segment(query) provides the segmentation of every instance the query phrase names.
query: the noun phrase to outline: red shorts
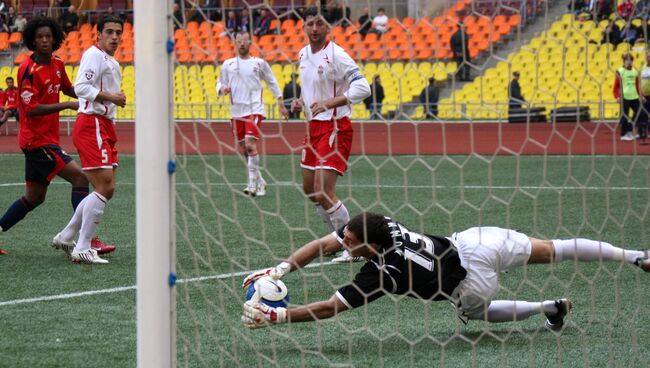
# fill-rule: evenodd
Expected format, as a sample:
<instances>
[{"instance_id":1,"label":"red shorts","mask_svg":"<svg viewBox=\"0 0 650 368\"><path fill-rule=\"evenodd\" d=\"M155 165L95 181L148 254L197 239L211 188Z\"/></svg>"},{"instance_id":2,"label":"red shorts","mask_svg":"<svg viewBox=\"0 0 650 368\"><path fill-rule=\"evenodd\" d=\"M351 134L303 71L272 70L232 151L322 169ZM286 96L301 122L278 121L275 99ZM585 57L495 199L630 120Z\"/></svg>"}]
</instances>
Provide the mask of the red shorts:
<instances>
[{"instance_id":1,"label":"red shorts","mask_svg":"<svg viewBox=\"0 0 650 368\"><path fill-rule=\"evenodd\" d=\"M347 163L351 149L353 137L353 130L349 116L337 120L337 131L334 135L334 121L319 121L313 120L309 122L309 136L305 138L304 145L302 152L301 167L308 170L327 169L336 170L341 176L347 171Z\"/></svg>"},{"instance_id":2,"label":"red shorts","mask_svg":"<svg viewBox=\"0 0 650 368\"><path fill-rule=\"evenodd\" d=\"M250 115L245 117L235 118L231 119L233 130L233 134L235 135L238 142L244 141L247 138L255 138L259 140L261 136L260 126L263 119L262 115Z\"/></svg>"},{"instance_id":3,"label":"red shorts","mask_svg":"<svg viewBox=\"0 0 650 368\"><path fill-rule=\"evenodd\" d=\"M86 170L99 169L110 169L118 166L118 153L115 147L117 140L113 122L109 119L98 115L91 115L79 113L74 126L73 137L73 142L79 153L82 169Z\"/></svg>"}]
</instances>

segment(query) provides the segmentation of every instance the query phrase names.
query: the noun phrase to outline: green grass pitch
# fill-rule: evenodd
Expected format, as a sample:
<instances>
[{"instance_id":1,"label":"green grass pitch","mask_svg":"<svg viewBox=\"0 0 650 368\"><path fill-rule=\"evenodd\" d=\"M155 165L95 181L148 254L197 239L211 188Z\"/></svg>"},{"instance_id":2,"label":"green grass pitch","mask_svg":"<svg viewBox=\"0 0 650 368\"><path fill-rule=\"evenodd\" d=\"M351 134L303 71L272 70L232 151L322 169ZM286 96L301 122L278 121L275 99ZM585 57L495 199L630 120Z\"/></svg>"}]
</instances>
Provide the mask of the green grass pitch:
<instances>
[{"instance_id":1,"label":"green grass pitch","mask_svg":"<svg viewBox=\"0 0 650 368\"><path fill-rule=\"evenodd\" d=\"M270 185L267 197L254 199L241 195L246 176L242 159L231 156L180 156L177 175L177 272L182 282L177 285L177 353L179 367L324 366L386 367L537 366L646 366L650 343L650 276L626 264L576 264L572 262L514 270L503 276L499 298L535 300L569 296L575 304L562 335L545 330L541 316L517 323L491 324L476 321L463 326L446 302L430 303L408 298L386 296L364 308L348 311L328 321L277 326L249 331L239 322L244 293L239 287L246 271L273 265L302 244L325 233L324 226L302 194L297 156L264 156L264 174ZM475 225L495 225L517 229L532 236L549 238L578 236L601 239L630 248L649 248L650 157L534 156L507 157L467 156L353 156L349 174L339 179L338 193L353 215L362 209L388 213L415 230L444 235ZM46 202L14 228L0 236L0 246L11 254L0 258L0 367L134 367L136 350L135 273L135 238L134 157L123 156L115 197L108 206L98 232L103 239L119 246L107 266L74 265L49 246L52 237L66 224L71 214L69 185L58 179L52 184ZM294 304L325 299L354 275L360 265L330 265L326 256L313 267L284 277ZM23 156L3 154L0 158L0 206L2 211L23 192ZM70 298L17 303L24 299L63 295ZM78 296L68 294L95 290L99 294Z\"/></svg>"}]
</instances>

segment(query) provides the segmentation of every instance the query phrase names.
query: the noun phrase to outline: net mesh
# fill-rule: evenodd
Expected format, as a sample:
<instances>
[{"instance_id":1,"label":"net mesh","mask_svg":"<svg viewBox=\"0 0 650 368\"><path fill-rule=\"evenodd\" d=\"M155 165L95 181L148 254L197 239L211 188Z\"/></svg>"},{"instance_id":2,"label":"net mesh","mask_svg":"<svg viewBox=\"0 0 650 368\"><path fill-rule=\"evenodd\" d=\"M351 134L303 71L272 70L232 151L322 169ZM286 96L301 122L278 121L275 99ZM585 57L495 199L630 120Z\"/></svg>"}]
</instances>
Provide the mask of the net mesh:
<instances>
[{"instance_id":1,"label":"net mesh","mask_svg":"<svg viewBox=\"0 0 650 368\"><path fill-rule=\"evenodd\" d=\"M643 51L637 46L600 44L605 23L570 13L564 2L509 1L407 2L395 1L326 3L330 14L344 15L334 22L330 37L348 52L371 84L378 75L385 97L379 102L376 85L373 100L353 106L355 140L347 174L339 178L336 191L352 216L364 210L391 215L415 231L445 236L474 225L493 225L516 229L536 238L590 237L630 248L647 247L649 161L641 144L619 141L616 122L620 111L610 92L622 52L633 51L637 68ZM463 325L449 305L389 294L365 306L319 322L281 325L248 331L240 321L245 292L240 283L250 271L275 265L304 244L328 233L302 188L300 155L306 128L302 115L284 122L268 88L264 89L266 116L259 145L262 173L269 185L265 197L250 197L243 193L247 178L246 160L232 134L228 99L218 95L215 88L223 61L236 54L228 29L229 10L247 19L252 32L262 9L271 14L270 34L253 37L252 54L267 59L282 89L298 71L298 52L306 43L301 15L307 2L224 2L217 8L191 0L180 2L175 22L174 114L178 161L176 182L178 285L177 341L179 366L487 366L604 365L642 366L650 337L644 327L650 322L650 299L646 275L629 265L616 262L564 263L516 269L503 276L496 299L542 300L571 297L575 308L561 334L545 330L542 315L518 322L498 324L474 321ZM308 267L284 277L293 304L326 300L353 278L362 264L331 264L331 257L321 256ZM588 106L592 124L579 113L570 124L530 124L537 118L527 111L521 124L493 124L509 119L509 83L514 71L521 73L522 108L543 107L548 121L554 108ZM382 5L389 19L387 33L360 35L363 7L369 7L371 19ZM468 53L455 60L449 44L461 21L468 37ZM468 66L471 81L461 81L463 67Z\"/></svg>"}]
</instances>

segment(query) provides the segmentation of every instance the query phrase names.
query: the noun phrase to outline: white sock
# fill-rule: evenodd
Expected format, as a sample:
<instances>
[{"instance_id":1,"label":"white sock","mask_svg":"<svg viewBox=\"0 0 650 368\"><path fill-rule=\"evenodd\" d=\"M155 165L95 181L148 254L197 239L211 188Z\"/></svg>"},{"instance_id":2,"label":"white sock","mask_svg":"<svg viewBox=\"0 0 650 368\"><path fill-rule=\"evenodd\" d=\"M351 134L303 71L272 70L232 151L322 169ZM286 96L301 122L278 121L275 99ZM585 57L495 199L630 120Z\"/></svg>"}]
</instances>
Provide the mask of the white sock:
<instances>
[{"instance_id":1,"label":"white sock","mask_svg":"<svg viewBox=\"0 0 650 368\"><path fill-rule=\"evenodd\" d=\"M485 320L491 322L503 322L518 321L526 319L534 315L542 313L554 314L558 311L554 301L535 302L504 300L493 300L490 304L486 312L486 317L483 312L469 317L473 319Z\"/></svg>"},{"instance_id":2,"label":"white sock","mask_svg":"<svg viewBox=\"0 0 650 368\"><path fill-rule=\"evenodd\" d=\"M319 216L323 221L326 225L329 231L331 232L335 231L334 227L330 218L330 217L325 209L319 204L315 204L317 212Z\"/></svg>"},{"instance_id":3,"label":"white sock","mask_svg":"<svg viewBox=\"0 0 650 368\"><path fill-rule=\"evenodd\" d=\"M349 222L350 220L349 214L347 208L343 205L341 201L337 201L331 208L327 210L328 215L330 219L335 231L337 231L343 226Z\"/></svg>"},{"instance_id":4,"label":"white sock","mask_svg":"<svg viewBox=\"0 0 650 368\"><path fill-rule=\"evenodd\" d=\"M644 257L643 251L626 250L612 245L606 242L592 240L588 239L577 238L566 240L553 240L553 244L555 249L555 261L571 260L586 261L598 261L602 259L604 261L625 261L629 263L634 263L636 259Z\"/></svg>"},{"instance_id":5,"label":"white sock","mask_svg":"<svg viewBox=\"0 0 650 368\"><path fill-rule=\"evenodd\" d=\"M83 209L81 226L79 234L79 239L75 248L79 252L88 250L91 246L91 240L95 233L95 231L103 215L107 200L101 194L94 192L87 197L87 201Z\"/></svg>"},{"instance_id":6,"label":"white sock","mask_svg":"<svg viewBox=\"0 0 650 368\"><path fill-rule=\"evenodd\" d=\"M259 155L255 154L257 155L249 156L248 157L247 165L248 169L249 183L255 183L258 178L259 176L260 178L259 167Z\"/></svg>"},{"instance_id":7,"label":"white sock","mask_svg":"<svg viewBox=\"0 0 650 368\"><path fill-rule=\"evenodd\" d=\"M68 243L72 242L79 231L82 223L82 219L83 209L86 203L91 196L89 194L79 203L71 219L67 225L59 234L59 240Z\"/></svg>"}]
</instances>

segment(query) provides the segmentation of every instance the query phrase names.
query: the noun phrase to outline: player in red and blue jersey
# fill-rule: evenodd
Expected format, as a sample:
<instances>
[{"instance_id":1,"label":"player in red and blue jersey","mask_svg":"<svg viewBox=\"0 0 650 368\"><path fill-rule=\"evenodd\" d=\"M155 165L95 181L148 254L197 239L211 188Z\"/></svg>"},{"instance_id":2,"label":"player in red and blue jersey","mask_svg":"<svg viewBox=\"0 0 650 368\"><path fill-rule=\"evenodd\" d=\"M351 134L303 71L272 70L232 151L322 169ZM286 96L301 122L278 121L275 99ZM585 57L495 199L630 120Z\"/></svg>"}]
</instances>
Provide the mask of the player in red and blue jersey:
<instances>
[{"instance_id":1,"label":"player in red and blue jersey","mask_svg":"<svg viewBox=\"0 0 650 368\"><path fill-rule=\"evenodd\" d=\"M18 90L14 84L14 78L10 76L6 78L6 82L7 88L2 94L2 98L0 100L0 109L2 112L0 115L0 126L7 122L10 117L15 117L17 121L19 121L18 102Z\"/></svg>"},{"instance_id":2,"label":"player in red and blue jersey","mask_svg":"<svg viewBox=\"0 0 650 368\"><path fill-rule=\"evenodd\" d=\"M29 21L23 32L23 39L27 47L34 53L20 65L18 76L18 106L20 118L19 145L25 156L25 176L26 186L24 195L16 200L6 211L0 219L0 231L7 231L26 216L31 211L44 202L50 182L55 176L59 176L72 184L71 202L73 209L89 194L89 182L77 163L60 148L59 141L59 112L65 109L78 109L77 101L59 102L59 91L71 97L76 98L74 90L65 70L63 61L52 55L61 45L65 37L58 23L51 18L39 17ZM93 246L100 248L105 253L114 249L96 240Z\"/></svg>"}]
</instances>

